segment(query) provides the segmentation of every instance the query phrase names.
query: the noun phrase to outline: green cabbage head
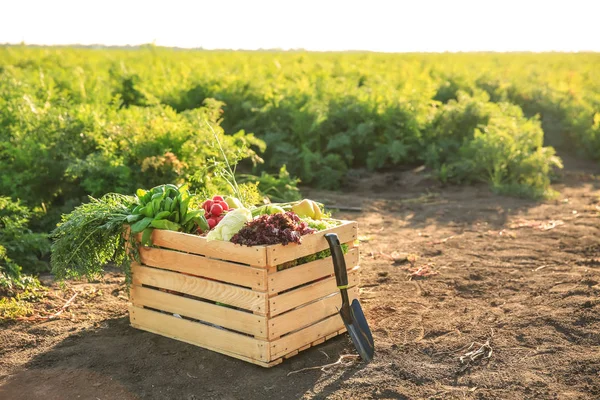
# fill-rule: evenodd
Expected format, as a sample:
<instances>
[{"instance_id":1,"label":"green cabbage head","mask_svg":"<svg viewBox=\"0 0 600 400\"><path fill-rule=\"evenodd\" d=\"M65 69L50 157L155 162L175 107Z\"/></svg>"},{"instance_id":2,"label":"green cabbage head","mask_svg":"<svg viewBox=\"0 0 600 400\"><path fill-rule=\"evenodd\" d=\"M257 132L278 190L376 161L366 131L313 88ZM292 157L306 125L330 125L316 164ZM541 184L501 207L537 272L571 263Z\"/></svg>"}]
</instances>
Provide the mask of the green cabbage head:
<instances>
[{"instance_id":1,"label":"green cabbage head","mask_svg":"<svg viewBox=\"0 0 600 400\"><path fill-rule=\"evenodd\" d=\"M207 238L208 241L214 240L229 241L235 234L241 230L245 223L252 220L252 214L250 210L245 208L238 208L232 210L227 213L215 228L208 233Z\"/></svg>"}]
</instances>

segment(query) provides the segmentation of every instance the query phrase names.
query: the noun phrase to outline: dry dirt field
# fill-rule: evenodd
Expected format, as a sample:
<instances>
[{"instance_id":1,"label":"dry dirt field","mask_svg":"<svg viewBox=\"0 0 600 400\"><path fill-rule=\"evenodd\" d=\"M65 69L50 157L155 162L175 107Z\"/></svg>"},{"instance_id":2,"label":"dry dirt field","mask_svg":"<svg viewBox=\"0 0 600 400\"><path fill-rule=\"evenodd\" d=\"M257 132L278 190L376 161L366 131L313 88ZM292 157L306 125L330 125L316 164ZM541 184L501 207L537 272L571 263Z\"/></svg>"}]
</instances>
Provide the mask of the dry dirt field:
<instances>
[{"instance_id":1,"label":"dry dirt field","mask_svg":"<svg viewBox=\"0 0 600 400\"><path fill-rule=\"evenodd\" d=\"M336 217L358 220L361 240L361 299L375 338L376 357L371 364L355 363L288 374L301 368L328 364L353 351L348 335L339 336L268 370L209 351L128 327L127 296L121 275L111 272L100 282L70 282L62 289L54 283L46 307L57 307L76 291L80 293L59 320L0 323L0 398L13 400L60 399L401 399L600 399L600 167L567 159L567 165L555 187L561 194L558 199L542 203L491 194L487 187L442 187L415 171L358 175L347 193L305 192L308 198L363 208L360 212L338 212ZM479 350L482 355L470 361L467 353Z\"/></svg>"}]
</instances>

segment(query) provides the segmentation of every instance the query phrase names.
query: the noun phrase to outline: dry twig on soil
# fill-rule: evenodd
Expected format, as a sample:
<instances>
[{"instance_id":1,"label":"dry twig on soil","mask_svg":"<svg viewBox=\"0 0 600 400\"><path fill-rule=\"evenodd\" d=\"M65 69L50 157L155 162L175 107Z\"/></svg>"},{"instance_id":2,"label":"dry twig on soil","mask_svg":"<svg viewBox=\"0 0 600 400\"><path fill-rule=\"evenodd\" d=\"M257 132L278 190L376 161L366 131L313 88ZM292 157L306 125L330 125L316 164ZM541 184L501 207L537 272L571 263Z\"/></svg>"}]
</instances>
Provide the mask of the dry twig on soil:
<instances>
[{"instance_id":1,"label":"dry twig on soil","mask_svg":"<svg viewBox=\"0 0 600 400\"><path fill-rule=\"evenodd\" d=\"M490 336L485 343L473 342L467 349L467 353L459 357L461 364L465 364L463 368L458 372L461 373L468 369L472 364L472 363L482 359L490 359L493 353L493 349L490 342L494 334L493 329ZM480 346L477 350L472 350L475 346Z\"/></svg>"},{"instance_id":2,"label":"dry twig on soil","mask_svg":"<svg viewBox=\"0 0 600 400\"><path fill-rule=\"evenodd\" d=\"M436 244L441 244L445 243L449 240L454 238L459 235L452 235L443 239L438 240L431 242L427 243L431 245Z\"/></svg>"},{"instance_id":3,"label":"dry twig on soil","mask_svg":"<svg viewBox=\"0 0 600 400\"><path fill-rule=\"evenodd\" d=\"M417 254L409 253L402 253L395 251L390 254L385 253L379 250L378 254L382 256L382 257L391 261L396 265L407 263L407 262L414 266L415 262L420 258Z\"/></svg>"},{"instance_id":4,"label":"dry twig on soil","mask_svg":"<svg viewBox=\"0 0 600 400\"><path fill-rule=\"evenodd\" d=\"M39 310L37 315L33 315L28 317L17 318L17 320L22 321L30 321L47 320L51 320L59 318L64 311L69 308L75 299L81 292L75 292L72 297L67 300L64 305L57 310L56 312L52 313L43 310ZM55 296L55 297L64 301L61 297ZM41 316L40 313L46 314L48 315Z\"/></svg>"},{"instance_id":5,"label":"dry twig on soil","mask_svg":"<svg viewBox=\"0 0 600 400\"><path fill-rule=\"evenodd\" d=\"M64 310L70 306L73 301L79 294L79 292L75 292L75 294L62 306L60 310L48 317L48 319L53 319L58 317L62 314Z\"/></svg>"},{"instance_id":6,"label":"dry twig on soil","mask_svg":"<svg viewBox=\"0 0 600 400\"><path fill-rule=\"evenodd\" d=\"M544 231L553 229L559 226L564 225L564 221L560 220L550 220L546 222L521 219L518 219L509 225L509 229L527 228L531 228L538 229Z\"/></svg>"},{"instance_id":7,"label":"dry twig on soil","mask_svg":"<svg viewBox=\"0 0 600 400\"><path fill-rule=\"evenodd\" d=\"M343 363L343 360L348 359L355 359L359 357L359 355L355 355L347 354L345 355L341 355L339 359L336 362L327 364L320 366L309 367L303 368L299 370L292 371L287 374L287 376L297 373L309 370L319 369L323 372L328 372L327 368L333 367L339 365L346 367L352 364L350 363Z\"/></svg>"},{"instance_id":8,"label":"dry twig on soil","mask_svg":"<svg viewBox=\"0 0 600 400\"><path fill-rule=\"evenodd\" d=\"M489 339L483 344L476 342L472 343L467 350L471 350L475 345L480 345L479 349L470 351L466 353L459 358L462 364L467 360L467 362L472 362L477 360L480 358L490 358L493 352Z\"/></svg>"},{"instance_id":9,"label":"dry twig on soil","mask_svg":"<svg viewBox=\"0 0 600 400\"><path fill-rule=\"evenodd\" d=\"M412 280L413 278L420 277L420 278L438 275L440 273L439 272L432 269L434 265L428 264L425 265L418 268L409 269L409 275L408 273L409 280Z\"/></svg>"}]
</instances>

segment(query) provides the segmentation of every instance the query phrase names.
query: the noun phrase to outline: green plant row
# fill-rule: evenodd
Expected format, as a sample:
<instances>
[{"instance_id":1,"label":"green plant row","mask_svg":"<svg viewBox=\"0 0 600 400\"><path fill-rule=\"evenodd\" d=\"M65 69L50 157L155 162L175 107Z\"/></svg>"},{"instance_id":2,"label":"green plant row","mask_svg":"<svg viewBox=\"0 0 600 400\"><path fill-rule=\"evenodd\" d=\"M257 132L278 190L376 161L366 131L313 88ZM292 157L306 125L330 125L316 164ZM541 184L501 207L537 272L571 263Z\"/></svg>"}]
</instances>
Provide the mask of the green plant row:
<instances>
[{"instance_id":1,"label":"green plant row","mask_svg":"<svg viewBox=\"0 0 600 400\"><path fill-rule=\"evenodd\" d=\"M162 183L190 182L192 191L217 192L220 152L208 127L198 122L205 118L217 131L229 159L238 162L240 181L257 182L255 197L259 191L278 201L298 199L297 183L335 189L344 184L347 171L354 168L383 169L425 164L439 180L456 183L487 182L498 192L534 197L551 197L550 178L560 162L550 144L563 147L600 160L600 54L441 54L437 55L352 53L177 51L149 46L133 50L105 50L0 46L0 193L34 211L28 228L38 232L50 232L62 215L89 198L107 193L133 193L137 187L152 187Z\"/></svg>"}]
</instances>

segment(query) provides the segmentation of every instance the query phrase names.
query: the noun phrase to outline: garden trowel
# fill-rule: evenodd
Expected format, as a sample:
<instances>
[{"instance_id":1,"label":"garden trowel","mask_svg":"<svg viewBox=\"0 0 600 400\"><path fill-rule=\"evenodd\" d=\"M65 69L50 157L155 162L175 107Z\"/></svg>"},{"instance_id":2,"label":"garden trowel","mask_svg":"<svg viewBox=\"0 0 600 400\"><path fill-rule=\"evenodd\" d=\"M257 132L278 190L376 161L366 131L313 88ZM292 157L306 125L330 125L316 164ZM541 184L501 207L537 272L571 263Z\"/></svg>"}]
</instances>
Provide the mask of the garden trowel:
<instances>
[{"instance_id":1,"label":"garden trowel","mask_svg":"<svg viewBox=\"0 0 600 400\"><path fill-rule=\"evenodd\" d=\"M359 301L355 298L350 305L347 291L348 285L348 278L344 256L338 236L334 233L324 234L331 250L337 285L341 292L342 302L341 308L339 312L355 347L362 359L368 362L372 360L374 353L374 344L371 332Z\"/></svg>"}]
</instances>

